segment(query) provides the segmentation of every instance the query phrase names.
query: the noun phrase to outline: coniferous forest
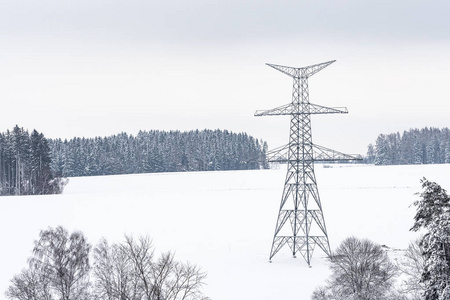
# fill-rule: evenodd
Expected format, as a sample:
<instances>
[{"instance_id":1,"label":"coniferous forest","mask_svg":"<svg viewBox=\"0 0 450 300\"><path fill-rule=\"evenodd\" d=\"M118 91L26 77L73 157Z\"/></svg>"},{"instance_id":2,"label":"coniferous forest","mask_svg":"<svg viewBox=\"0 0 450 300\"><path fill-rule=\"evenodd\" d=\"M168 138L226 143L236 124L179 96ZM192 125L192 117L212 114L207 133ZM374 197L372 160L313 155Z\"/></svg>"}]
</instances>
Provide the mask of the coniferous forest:
<instances>
[{"instance_id":1,"label":"coniferous forest","mask_svg":"<svg viewBox=\"0 0 450 300\"><path fill-rule=\"evenodd\" d=\"M30 134L22 128L16 127L12 130L5 133L0 133L0 195L31 195L60 193L64 185L65 181L59 177L55 177L51 169L51 154L48 142L44 135L35 130Z\"/></svg>"},{"instance_id":2,"label":"coniferous forest","mask_svg":"<svg viewBox=\"0 0 450 300\"><path fill-rule=\"evenodd\" d=\"M53 139L46 139L43 134L34 130L31 134L17 125L13 130L5 133L0 133L0 195L25 195L58 193L62 191L65 183L64 177L106 175L163 172L228 170L239 170L267 168L265 161L265 154L267 150L267 143L253 138L244 133L236 134L228 131L210 130L182 132L178 131L141 131L135 136L124 133L102 138L74 138L69 140Z\"/></svg>"},{"instance_id":3,"label":"coniferous forest","mask_svg":"<svg viewBox=\"0 0 450 300\"><path fill-rule=\"evenodd\" d=\"M196 130L187 132L173 131L141 131L135 136L124 133L102 138L74 138L70 140L49 140L52 157L51 167L55 173L65 177L121 174L193 171L239 170L267 168L267 164L263 163L267 149L267 144L243 133L236 134L225 130Z\"/></svg>"},{"instance_id":4,"label":"coniferous forest","mask_svg":"<svg viewBox=\"0 0 450 300\"><path fill-rule=\"evenodd\" d=\"M85 138L74 138L69 140L53 139L46 139L43 134L33 130L31 134L17 125L13 130L0 134L0 195L25 195L58 193L62 191L65 182L62 177L165 172L228 170L239 170L268 168L265 158L267 150L267 143L243 133L233 133L226 130L198 130L186 132L174 131L141 131L135 136L124 133L107 137ZM369 144L365 162L378 165L450 163L450 128L423 128L389 134L380 134L377 139L375 145Z\"/></svg>"},{"instance_id":5,"label":"coniferous forest","mask_svg":"<svg viewBox=\"0 0 450 300\"><path fill-rule=\"evenodd\" d=\"M411 129L400 134L400 132L388 134L380 134L377 139L375 145L370 144L368 147L367 160L368 163L373 163L377 165L421 164L433 164L450 163L450 128L445 128L441 129L435 128L426 128L420 129Z\"/></svg>"}]
</instances>

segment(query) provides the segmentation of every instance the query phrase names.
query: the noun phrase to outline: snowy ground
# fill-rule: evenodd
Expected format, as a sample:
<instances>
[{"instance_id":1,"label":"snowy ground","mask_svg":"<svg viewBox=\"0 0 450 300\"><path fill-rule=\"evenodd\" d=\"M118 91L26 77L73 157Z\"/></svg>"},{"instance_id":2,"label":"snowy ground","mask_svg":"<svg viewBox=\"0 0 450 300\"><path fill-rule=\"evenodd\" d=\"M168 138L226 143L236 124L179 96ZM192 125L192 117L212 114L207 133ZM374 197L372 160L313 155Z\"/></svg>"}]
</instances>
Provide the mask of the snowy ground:
<instances>
[{"instance_id":1,"label":"snowy ground","mask_svg":"<svg viewBox=\"0 0 450 300\"><path fill-rule=\"evenodd\" d=\"M0 261L0 300L9 284L9 280L23 268L41 229L62 225L70 230L82 230L91 244L96 244L104 236L111 242L123 240L123 234L150 235L158 251L176 250L176 259L197 264L208 273L205 294L216 300L243 299L274 300L309 299L315 287L322 284L329 274L327 263L322 252L317 248L312 261L312 268L308 268L302 257L293 259L286 249L282 249L274 258L272 263L267 263L283 185L286 165L282 165L279 169L256 171L207 172L150 174L71 178L63 195L7 197L0 197L0 231L2 242ZM394 248L404 249L417 234L408 232L413 222L414 208L409 206L418 198L415 193L420 191L420 179L424 176L450 190L450 165L429 165L407 166L323 165L317 164L316 173L332 250L347 236L366 237L378 243Z\"/></svg>"}]
</instances>

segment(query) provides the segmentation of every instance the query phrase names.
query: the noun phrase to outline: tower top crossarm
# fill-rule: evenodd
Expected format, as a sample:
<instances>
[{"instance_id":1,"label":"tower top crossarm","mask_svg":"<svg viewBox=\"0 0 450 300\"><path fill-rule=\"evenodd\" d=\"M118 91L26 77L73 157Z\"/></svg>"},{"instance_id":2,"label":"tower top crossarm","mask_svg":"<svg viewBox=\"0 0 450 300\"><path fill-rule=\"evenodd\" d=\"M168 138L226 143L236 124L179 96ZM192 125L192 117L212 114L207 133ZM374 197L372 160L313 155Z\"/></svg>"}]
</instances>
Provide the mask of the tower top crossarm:
<instances>
[{"instance_id":1,"label":"tower top crossarm","mask_svg":"<svg viewBox=\"0 0 450 300\"><path fill-rule=\"evenodd\" d=\"M308 78L323 69L336 61L336 60L326 62L322 63L304 67L298 68L291 67L271 64L265 64L291 77L296 78Z\"/></svg>"}]
</instances>

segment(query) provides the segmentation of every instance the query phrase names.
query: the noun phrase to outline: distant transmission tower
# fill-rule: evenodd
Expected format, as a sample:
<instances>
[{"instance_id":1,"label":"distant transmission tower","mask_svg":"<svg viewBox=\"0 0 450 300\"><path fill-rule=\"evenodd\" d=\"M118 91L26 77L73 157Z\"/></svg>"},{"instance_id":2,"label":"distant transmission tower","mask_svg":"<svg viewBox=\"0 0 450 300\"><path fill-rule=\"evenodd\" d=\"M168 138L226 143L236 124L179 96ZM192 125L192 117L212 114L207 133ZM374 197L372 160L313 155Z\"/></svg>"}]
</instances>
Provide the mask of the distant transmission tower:
<instances>
[{"instance_id":1,"label":"distant transmission tower","mask_svg":"<svg viewBox=\"0 0 450 300\"><path fill-rule=\"evenodd\" d=\"M293 84L292 103L266 111L256 111L255 116L291 115L289 144L275 149L267 153L267 161L273 162L287 163L287 173L269 259L270 263L275 254L284 246L288 245L294 257L299 252L310 266L312 254L317 244L329 257L331 252L314 170L314 161L331 161L358 160L363 159L358 155L347 155L312 143L311 122L311 114L349 113L346 108L331 108L309 103L308 78L334 62L335 60L301 68L296 68L271 64L267 65L293 78Z\"/></svg>"}]
</instances>

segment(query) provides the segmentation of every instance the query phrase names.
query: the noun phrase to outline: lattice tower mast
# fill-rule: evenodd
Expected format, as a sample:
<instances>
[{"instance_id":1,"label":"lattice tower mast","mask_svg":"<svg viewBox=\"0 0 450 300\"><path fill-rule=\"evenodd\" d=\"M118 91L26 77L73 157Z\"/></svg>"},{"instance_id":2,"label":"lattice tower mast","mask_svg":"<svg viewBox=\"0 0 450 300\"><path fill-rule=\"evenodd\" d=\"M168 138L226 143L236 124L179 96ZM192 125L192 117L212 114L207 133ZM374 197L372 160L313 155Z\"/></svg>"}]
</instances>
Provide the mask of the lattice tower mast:
<instances>
[{"instance_id":1,"label":"lattice tower mast","mask_svg":"<svg viewBox=\"0 0 450 300\"><path fill-rule=\"evenodd\" d=\"M267 153L267 161L287 163L287 173L269 259L270 263L275 254L284 246L288 245L293 256L295 258L297 253L301 254L309 266L315 246L319 246L329 257L331 252L314 170L314 161L327 161L358 160L363 159L358 155L347 155L312 143L311 122L311 114L349 113L345 107L338 107L334 108L317 105L309 102L308 78L334 62L336 60L300 68L268 64L267 65L293 78L292 102L286 105L269 110L255 112L255 116L291 115L290 127L289 144L275 149Z\"/></svg>"}]
</instances>

